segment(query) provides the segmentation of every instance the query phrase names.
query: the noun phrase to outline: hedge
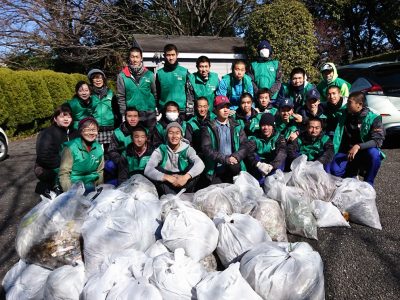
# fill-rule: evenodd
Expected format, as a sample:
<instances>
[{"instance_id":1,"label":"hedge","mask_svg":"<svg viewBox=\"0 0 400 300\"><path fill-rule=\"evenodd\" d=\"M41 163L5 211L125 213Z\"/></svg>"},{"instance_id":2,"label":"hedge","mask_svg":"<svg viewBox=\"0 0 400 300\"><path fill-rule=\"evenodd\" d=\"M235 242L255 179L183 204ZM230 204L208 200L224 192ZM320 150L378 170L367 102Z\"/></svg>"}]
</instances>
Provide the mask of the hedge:
<instances>
[{"instance_id":1,"label":"hedge","mask_svg":"<svg viewBox=\"0 0 400 300\"><path fill-rule=\"evenodd\" d=\"M15 71L5 68L0 68L0 88L2 92L0 96L0 126L7 131L10 136L18 135L27 132L31 133L40 129L40 125L50 118L55 108L73 96L76 83L80 80L87 80L87 76L80 74L72 74L58 73L50 70L32 71Z\"/></svg>"}]
</instances>

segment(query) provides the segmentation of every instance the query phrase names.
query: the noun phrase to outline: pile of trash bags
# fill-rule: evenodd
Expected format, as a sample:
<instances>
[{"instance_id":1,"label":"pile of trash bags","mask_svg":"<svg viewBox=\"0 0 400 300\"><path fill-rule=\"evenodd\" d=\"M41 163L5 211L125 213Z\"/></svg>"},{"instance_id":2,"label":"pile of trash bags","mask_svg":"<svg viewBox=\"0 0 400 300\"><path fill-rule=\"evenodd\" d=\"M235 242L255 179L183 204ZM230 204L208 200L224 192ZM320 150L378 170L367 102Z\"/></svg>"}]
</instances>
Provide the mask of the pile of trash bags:
<instances>
[{"instance_id":1,"label":"pile of trash bags","mask_svg":"<svg viewBox=\"0 0 400 300\"><path fill-rule=\"evenodd\" d=\"M277 171L274 175L267 177L263 189L249 173L243 172L234 179L234 184L215 184L191 194L165 195L159 198L153 184L143 176L135 175L117 189L106 184L85 196L83 183L75 183L70 190L58 196L51 195L51 199L45 198L21 220L16 237L16 250L21 260L5 275L2 283L8 299L79 299L83 300L184 299L325 299L323 265L320 255L306 242L289 243L287 232L317 240L317 227L350 226L348 220L381 230L379 218L375 203L376 192L369 184L353 179L340 179L324 173L322 166L300 157L292 163L292 172L284 173Z\"/></svg>"}]
</instances>

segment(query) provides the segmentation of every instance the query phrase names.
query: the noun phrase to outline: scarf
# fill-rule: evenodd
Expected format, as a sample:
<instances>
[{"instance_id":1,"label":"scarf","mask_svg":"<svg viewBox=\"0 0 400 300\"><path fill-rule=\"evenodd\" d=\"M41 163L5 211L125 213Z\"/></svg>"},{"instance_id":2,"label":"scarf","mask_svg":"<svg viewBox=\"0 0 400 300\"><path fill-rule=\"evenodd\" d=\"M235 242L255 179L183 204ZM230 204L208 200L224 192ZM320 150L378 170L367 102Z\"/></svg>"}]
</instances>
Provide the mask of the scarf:
<instances>
[{"instance_id":1,"label":"scarf","mask_svg":"<svg viewBox=\"0 0 400 300\"><path fill-rule=\"evenodd\" d=\"M173 64L169 64L166 60L164 66L164 67L166 71L171 71L175 70L175 69L178 65L178 61L177 61Z\"/></svg>"},{"instance_id":2,"label":"scarf","mask_svg":"<svg viewBox=\"0 0 400 300\"><path fill-rule=\"evenodd\" d=\"M92 85L92 90L94 94L98 95L100 99L104 98L107 94L108 90L107 86L104 85L100 88L93 86Z\"/></svg>"},{"instance_id":3,"label":"scarf","mask_svg":"<svg viewBox=\"0 0 400 300\"><path fill-rule=\"evenodd\" d=\"M141 66L136 67L132 65L129 65L129 68L130 72L136 81L140 81L139 80L143 75L145 71L145 68L142 62L140 65Z\"/></svg>"}]
</instances>

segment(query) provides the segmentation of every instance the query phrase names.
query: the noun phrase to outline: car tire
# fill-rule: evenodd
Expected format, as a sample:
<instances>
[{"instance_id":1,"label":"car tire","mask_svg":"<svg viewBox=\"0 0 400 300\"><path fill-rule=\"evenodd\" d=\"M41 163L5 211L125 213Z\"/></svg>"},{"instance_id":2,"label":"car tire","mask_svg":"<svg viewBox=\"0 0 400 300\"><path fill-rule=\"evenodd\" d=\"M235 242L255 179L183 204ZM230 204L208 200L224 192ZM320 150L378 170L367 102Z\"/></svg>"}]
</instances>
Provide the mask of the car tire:
<instances>
[{"instance_id":1,"label":"car tire","mask_svg":"<svg viewBox=\"0 0 400 300\"><path fill-rule=\"evenodd\" d=\"M5 137L0 136L0 161L2 161L7 157L8 151L8 146L4 138Z\"/></svg>"}]
</instances>

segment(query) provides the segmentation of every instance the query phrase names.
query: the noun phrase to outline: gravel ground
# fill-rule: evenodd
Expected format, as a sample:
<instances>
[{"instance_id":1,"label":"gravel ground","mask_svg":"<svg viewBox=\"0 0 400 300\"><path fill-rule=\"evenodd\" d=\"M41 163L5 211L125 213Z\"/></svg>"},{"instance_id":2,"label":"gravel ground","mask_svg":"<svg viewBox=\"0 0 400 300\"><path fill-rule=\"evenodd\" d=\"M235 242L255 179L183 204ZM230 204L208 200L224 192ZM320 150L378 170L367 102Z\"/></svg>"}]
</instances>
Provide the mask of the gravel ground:
<instances>
[{"instance_id":1,"label":"gravel ground","mask_svg":"<svg viewBox=\"0 0 400 300\"><path fill-rule=\"evenodd\" d=\"M321 229L318 232L319 241L314 241L293 236L289 236L291 241L307 241L321 254L324 264L326 299L400 299L400 230L399 187L398 176L400 168L400 149L386 149L387 158L383 163L375 183L377 194L377 204L381 219L383 230L381 231L354 224L348 229L337 228ZM14 247L14 241L19 221L28 211L41 200L34 192L36 181L33 171L33 165L35 157L35 137L20 141L12 142L9 148L9 158L0 163L0 281L18 259ZM4 299L4 294L0 293L0 299Z\"/></svg>"}]
</instances>

